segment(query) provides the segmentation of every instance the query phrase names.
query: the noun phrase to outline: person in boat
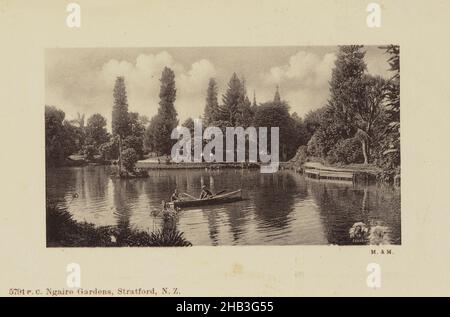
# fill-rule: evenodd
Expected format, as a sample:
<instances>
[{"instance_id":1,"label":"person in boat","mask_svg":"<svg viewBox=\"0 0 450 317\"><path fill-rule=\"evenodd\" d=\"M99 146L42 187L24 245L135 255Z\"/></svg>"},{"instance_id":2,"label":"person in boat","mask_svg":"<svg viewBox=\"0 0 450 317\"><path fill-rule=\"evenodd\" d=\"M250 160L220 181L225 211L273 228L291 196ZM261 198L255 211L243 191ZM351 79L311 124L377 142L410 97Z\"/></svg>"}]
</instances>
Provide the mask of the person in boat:
<instances>
[{"instance_id":1,"label":"person in boat","mask_svg":"<svg viewBox=\"0 0 450 317\"><path fill-rule=\"evenodd\" d=\"M206 185L203 185L202 187L202 191L200 197L200 199L205 199L213 196L213 194L208 190Z\"/></svg>"},{"instance_id":2,"label":"person in boat","mask_svg":"<svg viewBox=\"0 0 450 317\"><path fill-rule=\"evenodd\" d=\"M171 201L174 202L172 201L176 201L180 200L179 194L177 189L175 189L171 196Z\"/></svg>"}]
</instances>

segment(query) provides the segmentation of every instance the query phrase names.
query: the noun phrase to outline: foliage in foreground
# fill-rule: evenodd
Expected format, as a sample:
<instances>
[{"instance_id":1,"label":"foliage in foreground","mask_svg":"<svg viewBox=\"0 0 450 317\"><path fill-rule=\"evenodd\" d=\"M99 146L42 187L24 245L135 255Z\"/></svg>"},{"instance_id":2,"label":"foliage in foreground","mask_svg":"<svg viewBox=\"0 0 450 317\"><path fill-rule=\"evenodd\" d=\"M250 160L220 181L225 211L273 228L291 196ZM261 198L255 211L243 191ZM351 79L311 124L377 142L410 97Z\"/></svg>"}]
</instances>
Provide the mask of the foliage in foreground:
<instances>
[{"instance_id":1,"label":"foliage in foreground","mask_svg":"<svg viewBox=\"0 0 450 317\"><path fill-rule=\"evenodd\" d=\"M75 221L70 213L65 209L59 208L54 204L48 203L46 211L47 231L47 247L150 247L191 246L192 244L184 238L183 233L177 230L175 227L165 228L149 233L129 228L121 228L109 226L100 227L96 227L92 224L84 222L82 223Z\"/></svg>"}]
</instances>

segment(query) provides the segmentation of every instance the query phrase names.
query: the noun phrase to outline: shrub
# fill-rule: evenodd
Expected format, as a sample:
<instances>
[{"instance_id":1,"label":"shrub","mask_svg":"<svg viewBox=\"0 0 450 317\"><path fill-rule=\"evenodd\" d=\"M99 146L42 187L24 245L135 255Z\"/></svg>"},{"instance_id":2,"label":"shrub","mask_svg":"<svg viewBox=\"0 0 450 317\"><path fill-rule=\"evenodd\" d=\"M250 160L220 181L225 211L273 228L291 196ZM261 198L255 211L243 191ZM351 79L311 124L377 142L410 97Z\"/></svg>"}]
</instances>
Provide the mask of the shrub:
<instances>
[{"instance_id":1,"label":"shrub","mask_svg":"<svg viewBox=\"0 0 450 317\"><path fill-rule=\"evenodd\" d=\"M47 227L46 234L48 247L147 247L158 246L193 246L190 242L185 239L183 233L179 231L174 227L160 229L150 233L127 227L123 228L112 226L97 227L92 224L84 222L78 222L73 219L71 214L65 209L57 207L55 203L47 201L46 216L46 223Z\"/></svg>"},{"instance_id":2,"label":"shrub","mask_svg":"<svg viewBox=\"0 0 450 317\"><path fill-rule=\"evenodd\" d=\"M47 202L46 215L46 225L47 247L72 247L113 246L111 242L111 235L112 229L109 227L96 228L93 224L76 222L72 217L72 216L66 209L62 209L56 206L56 204Z\"/></svg>"},{"instance_id":3,"label":"shrub","mask_svg":"<svg viewBox=\"0 0 450 317\"><path fill-rule=\"evenodd\" d=\"M112 140L101 145L100 144L99 150L104 160L113 160L118 158L119 151L117 142L114 138Z\"/></svg>"},{"instance_id":4,"label":"shrub","mask_svg":"<svg viewBox=\"0 0 450 317\"><path fill-rule=\"evenodd\" d=\"M307 146L303 145L299 147L296 154L292 160L291 160L293 163L295 167L301 167L308 159Z\"/></svg>"},{"instance_id":5,"label":"shrub","mask_svg":"<svg viewBox=\"0 0 450 317\"><path fill-rule=\"evenodd\" d=\"M93 145L86 145L83 150L83 154L84 154L87 160L93 160L95 155L97 154L97 148Z\"/></svg>"},{"instance_id":6,"label":"shrub","mask_svg":"<svg viewBox=\"0 0 450 317\"><path fill-rule=\"evenodd\" d=\"M311 138L308 143L307 146L307 152L308 154L313 156L322 157L324 154L324 149L322 145L319 140L318 135L316 132Z\"/></svg>"},{"instance_id":7,"label":"shrub","mask_svg":"<svg viewBox=\"0 0 450 317\"><path fill-rule=\"evenodd\" d=\"M150 244L153 246L162 246L160 247L169 246L192 246L192 243L186 240L183 233L179 231L174 228L168 229L160 229L150 234Z\"/></svg>"},{"instance_id":8,"label":"shrub","mask_svg":"<svg viewBox=\"0 0 450 317\"><path fill-rule=\"evenodd\" d=\"M123 144L122 144L124 148L131 148L135 150L138 157L138 158L142 158L144 153L143 144L143 139L139 137L133 136L128 136L123 140Z\"/></svg>"},{"instance_id":9,"label":"shrub","mask_svg":"<svg viewBox=\"0 0 450 317\"><path fill-rule=\"evenodd\" d=\"M123 151L122 152L122 163L126 170L130 172L133 172L135 169L135 165L138 160L138 158L137 154L135 150L131 148L128 148Z\"/></svg>"},{"instance_id":10,"label":"shrub","mask_svg":"<svg viewBox=\"0 0 450 317\"><path fill-rule=\"evenodd\" d=\"M330 163L340 163L344 164L359 163L363 162L364 160L360 142L354 138L348 138L350 139L345 139L337 142L333 149L331 149L327 158Z\"/></svg>"}]
</instances>

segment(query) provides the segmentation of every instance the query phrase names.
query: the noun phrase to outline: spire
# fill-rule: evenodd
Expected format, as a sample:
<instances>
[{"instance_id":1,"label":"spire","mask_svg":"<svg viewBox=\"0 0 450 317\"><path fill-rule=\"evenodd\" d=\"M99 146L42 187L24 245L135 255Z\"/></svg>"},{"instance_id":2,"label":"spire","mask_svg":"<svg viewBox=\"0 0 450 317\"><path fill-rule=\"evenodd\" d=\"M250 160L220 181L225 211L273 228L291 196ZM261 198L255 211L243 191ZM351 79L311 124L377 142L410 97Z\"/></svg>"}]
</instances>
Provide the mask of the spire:
<instances>
[{"instance_id":1,"label":"spire","mask_svg":"<svg viewBox=\"0 0 450 317\"><path fill-rule=\"evenodd\" d=\"M279 87L277 84L276 89L276 90L274 98L274 103L279 104L281 104L281 99L279 91Z\"/></svg>"},{"instance_id":2,"label":"spire","mask_svg":"<svg viewBox=\"0 0 450 317\"><path fill-rule=\"evenodd\" d=\"M256 98L256 94L254 89L253 94L253 102L252 106L255 107L257 106Z\"/></svg>"}]
</instances>

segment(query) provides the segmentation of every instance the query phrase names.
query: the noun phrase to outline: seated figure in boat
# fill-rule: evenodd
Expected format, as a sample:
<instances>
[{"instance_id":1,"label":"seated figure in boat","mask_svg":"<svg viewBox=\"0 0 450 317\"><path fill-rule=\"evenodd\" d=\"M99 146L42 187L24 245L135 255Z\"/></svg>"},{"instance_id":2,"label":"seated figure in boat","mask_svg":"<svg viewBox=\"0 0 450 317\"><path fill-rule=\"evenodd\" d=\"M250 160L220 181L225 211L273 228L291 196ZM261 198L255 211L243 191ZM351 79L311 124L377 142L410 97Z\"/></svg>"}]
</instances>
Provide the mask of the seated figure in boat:
<instances>
[{"instance_id":1,"label":"seated figure in boat","mask_svg":"<svg viewBox=\"0 0 450 317\"><path fill-rule=\"evenodd\" d=\"M175 201L181 200L180 199L179 194L177 189L175 189L171 196L171 198L170 198L172 202Z\"/></svg>"},{"instance_id":2,"label":"seated figure in boat","mask_svg":"<svg viewBox=\"0 0 450 317\"><path fill-rule=\"evenodd\" d=\"M208 190L206 185L203 185L202 187L202 191L200 195L200 199L205 199L210 197L214 195Z\"/></svg>"}]
</instances>

